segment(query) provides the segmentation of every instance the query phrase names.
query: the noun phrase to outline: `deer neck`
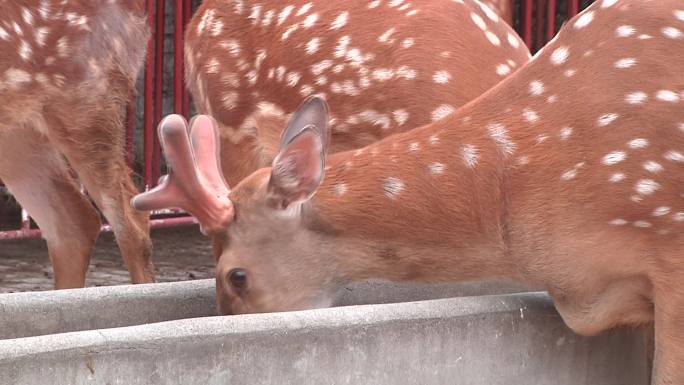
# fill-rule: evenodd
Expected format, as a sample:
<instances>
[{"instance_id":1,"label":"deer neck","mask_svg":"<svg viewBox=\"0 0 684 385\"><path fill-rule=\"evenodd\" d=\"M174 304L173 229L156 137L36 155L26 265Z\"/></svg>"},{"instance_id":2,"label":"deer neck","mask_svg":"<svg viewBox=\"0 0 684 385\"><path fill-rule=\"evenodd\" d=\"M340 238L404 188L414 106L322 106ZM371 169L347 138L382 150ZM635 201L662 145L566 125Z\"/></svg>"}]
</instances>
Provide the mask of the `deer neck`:
<instances>
[{"instance_id":1,"label":"deer neck","mask_svg":"<svg viewBox=\"0 0 684 385\"><path fill-rule=\"evenodd\" d=\"M506 140L515 140L498 131L501 127L473 122L481 115L475 109L468 107L442 120L410 132L396 135L362 149L333 155L327 163L325 180L311 203L316 213L336 239L342 265L352 279L379 278L397 280L447 281L456 279L509 278L519 280L518 267L512 258L510 244L507 239L510 222L508 206L510 200L507 185L516 160L506 149ZM523 138L516 138L518 144L524 142Z\"/></svg>"}]
</instances>

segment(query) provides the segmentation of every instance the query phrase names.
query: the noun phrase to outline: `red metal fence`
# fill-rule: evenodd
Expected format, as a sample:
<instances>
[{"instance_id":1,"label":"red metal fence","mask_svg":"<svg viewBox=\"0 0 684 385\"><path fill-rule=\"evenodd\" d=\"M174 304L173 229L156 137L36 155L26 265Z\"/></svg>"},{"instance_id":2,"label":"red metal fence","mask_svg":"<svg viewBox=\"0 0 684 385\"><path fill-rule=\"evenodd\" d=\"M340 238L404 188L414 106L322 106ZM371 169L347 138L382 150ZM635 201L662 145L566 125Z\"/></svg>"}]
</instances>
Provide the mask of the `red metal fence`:
<instances>
[{"instance_id":1,"label":"red metal fence","mask_svg":"<svg viewBox=\"0 0 684 385\"><path fill-rule=\"evenodd\" d=\"M183 38L186 26L200 1L196 0L173 0L172 12L168 12L166 0L147 0L148 20L153 32L153 37L148 44L147 58L144 70L144 84L141 96L143 105L142 124L138 124L135 100L129 105L126 132L126 151L128 163L141 178L141 187L147 188L154 187L162 171L160 148L155 129L162 116L163 90L165 84L172 84L173 105L172 111L186 116L190 115L190 98L184 86L183 71ZM563 22L576 14L590 4L594 0L511 0L513 9L513 25L533 53L540 48L554 36ZM3 202L0 194L0 240L39 237L40 233L25 211L11 208ZM151 224L153 228L176 226L195 223L193 219L180 212L164 211L153 213ZM173 74L170 80L164 78L165 27L167 15L173 18ZM142 159L136 159L134 142L135 134L142 129ZM110 231L109 226L104 224L102 231Z\"/></svg>"}]
</instances>

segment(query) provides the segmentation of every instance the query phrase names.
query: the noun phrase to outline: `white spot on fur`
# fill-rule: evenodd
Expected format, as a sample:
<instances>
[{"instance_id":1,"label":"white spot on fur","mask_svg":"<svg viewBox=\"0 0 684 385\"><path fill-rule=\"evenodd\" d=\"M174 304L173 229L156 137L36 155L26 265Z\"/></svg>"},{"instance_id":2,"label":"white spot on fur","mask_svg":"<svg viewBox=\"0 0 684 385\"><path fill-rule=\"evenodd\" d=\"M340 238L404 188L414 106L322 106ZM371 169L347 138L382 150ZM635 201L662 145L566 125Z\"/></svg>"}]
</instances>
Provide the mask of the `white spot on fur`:
<instances>
[{"instance_id":1,"label":"white spot on fur","mask_svg":"<svg viewBox=\"0 0 684 385\"><path fill-rule=\"evenodd\" d=\"M627 37L632 36L635 32L635 28L629 25L621 25L623 26L619 26L616 30L616 36L619 37Z\"/></svg>"},{"instance_id":2,"label":"white spot on fur","mask_svg":"<svg viewBox=\"0 0 684 385\"><path fill-rule=\"evenodd\" d=\"M415 42L416 41L412 38L407 38L403 40L402 43L401 42L403 48L410 48Z\"/></svg>"},{"instance_id":3,"label":"white spot on fur","mask_svg":"<svg viewBox=\"0 0 684 385\"><path fill-rule=\"evenodd\" d=\"M507 129L502 124L496 123L492 123L487 126L488 132L490 136L505 154L512 154L515 150L515 145L509 138Z\"/></svg>"},{"instance_id":4,"label":"white spot on fur","mask_svg":"<svg viewBox=\"0 0 684 385\"><path fill-rule=\"evenodd\" d=\"M635 58L624 58L615 62L614 67L618 69L624 69L629 68L635 65L637 61Z\"/></svg>"},{"instance_id":5,"label":"white spot on fur","mask_svg":"<svg viewBox=\"0 0 684 385\"><path fill-rule=\"evenodd\" d=\"M337 16L332 23L330 29L332 30L339 29L346 25L348 21L349 12L345 11L344 11Z\"/></svg>"},{"instance_id":6,"label":"white spot on fur","mask_svg":"<svg viewBox=\"0 0 684 385\"><path fill-rule=\"evenodd\" d=\"M301 78L301 74L297 72L291 72L287 74L286 79L286 84L291 87L295 87Z\"/></svg>"},{"instance_id":7,"label":"white spot on fur","mask_svg":"<svg viewBox=\"0 0 684 385\"><path fill-rule=\"evenodd\" d=\"M472 12L471 12L470 16L472 21L476 24L477 27L484 31L488 30L487 29L487 26L483 18L476 13Z\"/></svg>"},{"instance_id":8,"label":"white spot on fur","mask_svg":"<svg viewBox=\"0 0 684 385\"><path fill-rule=\"evenodd\" d=\"M307 29L312 27L316 22L318 19L318 15L317 13L313 13L313 14L308 15L302 23L302 26Z\"/></svg>"},{"instance_id":9,"label":"white spot on fur","mask_svg":"<svg viewBox=\"0 0 684 385\"><path fill-rule=\"evenodd\" d=\"M30 74L23 70L14 68L10 68L5 71L5 77L7 84L14 88L20 86L21 84L30 82L32 78Z\"/></svg>"},{"instance_id":10,"label":"white spot on fur","mask_svg":"<svg viewBox=\"0 0 684 385\"><path fill-rule=\"evenodd\" d=\"M296 13L296 16L301 16L308 12L312 7L314 5L310 2L303 5L302 6Z\"/></svg>"},{"instance_id":11,"label":"white spot on fur","mask_svg":"<svg viewBox=\"0 0 684 385\"><path fill-rule=\"evenodd\" d=\"M648 99L648 95L646 93L639 91L635 91L637 92L628 93L625 97L625 101L629 104L642 104Z\"/></svg>"},{"instance_id":12,"label":"white spot on fur","mask_svg":"<svg viewBox=\"0 0 684 385\"><path fill-rule=\"evenodd\" d=\"M319 75L324 71L333 66L333 62L327 59L322 61L311 66L311 72L315 75Z\"/></svg>"},{"instance_id":13,"label":"white spot on fur","mask_svg":"<svg viewBox=\"0 0 684 385\"><path fill-rule=\"evenodd\" d=\"M455 110L454 107L448 104L442 104L432 111L431 116L433 121L436 121L441 119L453 112Z\"/></svg>"},{"instance_id":14,"label":"white spot on fur","mask_svg":"<svg viewBox=\"0 0 684 385\"><path fill-rule=\"evenodd\" d=\"M377 8L380 4L380 0L374 0L370 2L368 6L369 9Z\"/></svg>"},{"instance_id":15,"label":"white spot on fur","mask_svg":"<svg viewBox=\"0 0 684 385\"><path fill-rule=\"evenodd\" d=\"M313 38L306 44L305 49L306 53L310 55L317 52L319 48L320 42L320 38L316 37L317 38Z\"/></svg>"},{"instance_id":16,"label":"white spot on fur","mask_svg":"<svg viewBox=\"0 0 684 385\"><path fill-rule=\"evenodd\" d=\"M238 41L234 39L229 39L225 41L221 41L220 45L222 48L226 49L233 58L236 58L240 56L241 52L241 50L240 45Z\"/></svg>"},{"instance_id":17,"label":"white spot on fur","mask_svg":"<svg viewBox=\"0 0 684 385\"><path fill-rule=\"evenodd\" d=\"M626 220L617 218L619 219L616 219L612 220L608 223L611 225L620 226L626 225L628 223Z\"/></svg>"},{"instance_id":18,"label":"white spot on fur","mask_svg":"<svg viewBox=\"0 0 684 385\"><path fill-rule=\"evenodd\" d=\"M568 47L564 46L563 46L554 50L550 57L551 63L555 65L559 65L564 64L567 60L569 53Z\"/></svg>"},{"instance_id":19,"label":"white spot on fur","mask_svg":"<svg viewBox=\"0 0 684 385\"><path fill-rule=\"evenodd\" d=\"M565 71L564 70L564 75L569 78L575 75L577 71L578 70L573 69L569 69Z\"/></svg>"},{"instance_id":20,"label":"white spot on fur","mask_svg":"<svg viewBox=\"0 0 684 385\"><path fill-rule=\"evenodd\" d=\"M662 206L655 209L654 210L652 214L654 216L663 216L668 214L671 210L670 208L665 206Z\"/></svg>"},{"instance_id":21,"label":"white spot on fur","mask_svg":"<svg viewBox=\"0 0 684 385\"><path fill-rule=\"evenodd\" d=\"M577 175L577 170L574 168L564 172L561 176L561 179L564 180L570 180L574 179Z\"/></svg>"},{"instance_id":22,"label":"white spot on fur","mask_svg":"<svg viewBox=\"0 0 684 385\"><path fill-rule=\"evenodd\" d=\"M678 9L674 11L673 12L674 16L680 21L684 21L684 10L680 10Z\"/></svg>"},{"instance_id":23,"label":"white spot on fur","mask_svg":"<svg viewBox=\"0 0 684 385\"><path fill-rule=\"evenodd\" d=\"M639 138L635 139L634 139L629 142L628 141L628 146L633 149L641 149L647 147L649 143L647 139Z\"/></svg>"},{"instance_id":24,"label":"white spot on fur","mask_svg":"<svg viewBox=\"0 0 684 385\"><path fill-rule=\"evenodd\" d=\"M390 28L378 37L378 42L383 43L387 43L391 44L396 40L390 37L395 32L395 28Z\"/></svg>"},{"instance_id":25,"label":"white spot on fur","mask_svg":"<svg viewBox=\"0 0 684 385\"><path fill-rule=\"evenodd\" d=\"M393 111L393 116L395 120L399 126L403 125L407 121L409 117L409 112L404 109L400 109Z\"/></svg>"},{"instance_id":26,"label":"white spot on fur","mask_svg":"<svg viewBox=\"0 0 684 385\"><path fill-rule=\"evenodd\" d=\"M593 21L594 17L594 11L585 11L576 21L574 25L575 30L576 29L581 29L587 26Z\"/></svg>"},{"instance_id":27,"label":"white spot on fur","mask_svg":"<svg viewBox=\"0 0 684 385\"><path fill-rule=\"evenodd\" d=\"M512 47L517 49L520 45L520 41L518 37L513 34L514 33L509 32L507 35L507 40L508 42Z\"/></svg>"},{"instance_id":28,"label":"white spot on fur","mask_svg":"<svg viewBox=\"0 0 684 385\"><path fill-rule=\"evenodd\" d=\"M616 164L625 160L627 156L625 152L621 151L614 151L609 153L603 157L602 162L605 165L612 165Z\"/></svg>"},{"instance_id":29,"label":"white spot on fur","mask_svg":"<svg viewBox=\"0 0 684 385\"><path fill-rule=\"evenodd\" d=\"M68 41L66 36L63 36L58 40L57 45L57 50L58 56L64 58L70 55L71 51L69 46Z\"/></svg>"},{"instance_id":30,"label":"white spot on fur","mask_svg":"<svg viewBox=\"0 0 684 385\"><path fill-rule=\"evenodd\" d=\"M669 151L664 154L665 159L675 162L684 162L684 154L680 152L672 150Z\"/></svg>"},{"instance_id":31,"label":"white spot on fur","mask_svg":"<svg viewBox=\"0 0 684 385\"><path fill-rule=\"evenodd\" d=\"M22 39L18 49L18 54L21 56L23 60L27 61L31 58L32 54L32 50L30 45L25 41Z\"/></svg>"},{"instance_id":32,"label":"white spot on fur","mask_svg":"<svg viewBox=\"0 0 684 385\"><path fill-rule=\"evenodd\" d=\"M656 94L656 98L662 101L669 102L677 102L679 99L678 95L674 92L669 90L659 90Z\"/></svg>"},{"instance_id":33,"label":"white spot on fur","mask_svg":"<svg viewBox=\"0 0 684 385\"><path fill-rule=\"evenodd\" d=\"M678 29L674 27L666 27L661 30L664 36L671 39L678 39L682 38L683 33Z\"/></svg>"},{"instance_id":34,"label":"white spot on fur","mask_svg":"<svg viewBox=\"0 0 684 385\"><path fill-rule=\"evenodd\" d=\"M341 196L345 194L348 190L346 183L338 182L332 186L332 192L338 196Z\"/></svg>"},{"instance_id":35,"label":"white spot on fur","mask_svg":"<svg viewBox=\"0 0 684 385\"><path fill-rule=\"evenodd\" d=\"M574 130L570 127L565 127L560 130L560 139L563 140L567 140L571 135L573 131Z\"/></svg>"},{"instance_id":36,"label":"white spot on fur","mask_svg":"<svg viewBox=\"0 0 684 385\"><path fill-rule=\"evenodd\" d=\"M234 109L237 105L238 98L239 96L237 92L233 91L229 91L229 92L224 93L221 98L222 103L224 107L228 110L230 110Z\"/></svg>"},{"instance_id":37,"label":"white spot on fur","mask_svg":"<svg viewBox=\"0 0 684 385\"><path fill-rule=\"evenodd\" d=\"M435 72L433 76L433 81L436 83L440 84L444 84L448 83L451 78L451 74L448 71L442 70Z\"/></svg>"},{"instance_id":38,"label":"white spot on fur","mask_svg":"<svg viewBox=\"0 0 684 385\"><path fill-rule=\"evenodd\" d=\"M33 19L34 21L33 15L30 10L26 8L22 8L22 18L24 22L30 26L33 25Z\"/></svg>"},{"instance_id":39,"label":"white spot on fur","mask_svg":"<svg viewBox=\"0 0 684 385\"><path fill-rule=\"evenodd\" d=\"M299 91L300 95L305 96L305 97L311 95L314 91L313 87L309 85L302 85L302 86Z\"/></svg>"},{"instance_id":40,"label":"white spot on fur","mask_svg":"<svg viewBox=\"0 0 684 385\"><path fill-rule=\"evenodd\" d=\"M654 161L648 161L643 164L644 169L652 173L658 173L662 171L663 170L663 166L658 163Z\"/></svg>"},{"instance_id":41,"label":"white spot on fur","mask_svg":"<svg viewBox=\"0 0 684 385\"><path fill-rule=\"evenodd\" d=\"M684 222L684 212L678 212L673 214L673 220L680 222Z\"/></svg>"},{"instance_id":42,"label":"white spot on fur","mask_svg":"<svg viewBox=\"0 0 684 385\"><path fill-rule=\"evenodd\" d=\"M604 127L610 124L614 121L619 117L618 114L614 113L606 113L608 114L601 115L597 120L597 125L600 127Z\"/></svg>"},{"instance_id":43,"label":"white spot on fur","mask_svg":"<svg viewBox=\"0 0 684 385\"><path fill-rule=\"evenodd\" d=\"M524 119L528 122L533 123L538 121L539 120L539 116L536 111L527 108L523 110L522 115Z\"/></svg>"},{"instance_id":44,"label":"white spot on fur","mask_svg":"<svg viewBox=\"0 0 684 385\"><path fill-rule=\"evenodd\" d=\"M445 169L445 165L441 163L437 162L432 162L434 163L430 163L427 167L430 173L434 175L438 175L443 173Z\"/></svg>"},{"instance_id":45,"label":"white spot on fur","mask_svg":"<svg viewBox=\"0 0 684 385\"><path fill-rule=\"evenodd\" d=\"M284 22L294 9L294 5L287 5L278 15L277 20L277 24L278 26L282 24Z\"/></svg>"},{"instance_id":46,"label":"white spot on fur","mask_svg":"<svg viewBox=\"0 0 684 385\"><path fill-rule=\"evenodd\" d=\"M420 148L420 146L418 142L413 142L411 143L410 143L408 148L410 152L415 152L419 150Z\"/></svg>"},{"instance_id":47,"label":"white spot on fur","mask_svg":"<svg viewBox=\"0 0 684 385\"><path fill-rule=\"evenodd\" d=\"M633 226L635 227L644 228L648 228L652 226L651 223L650 223L646 221L641 220L633 222Z\"/></svg>"},{"instance_id":48,"label":"white spot on fur","mask_svg":"<svg viewBox=\"0 0 684 385\"><path fill-rule=\"evenodd\" d=\"M642 179L637 182L635 188L638 194L643 195L650 195L656 191L660 188L660 184L650 179Z\"/></svg>"},{"instance_id":49,"label":"white spot on fur","mask_svg":"<svg viewBox=\"0 0 684 385\"><path fill-rule=\"evenodd\" d=\"M485 30L485 35L490 42L492 44L496 46L500 46L501 42L498 36L494 33L488 30L486 32Z\"/></svg>"},{"instance_id":50,"label":"white spot on fur","mask_svg":"<svg viewBox=\"0 0 684 385\"><path fill-rule=\"evenodd\" d=\"M477 165L478 160L479 156L479 151L475 146L471 145L464 145L461 149L461 154L464 162L468 167L473 168Z\"/></svg>"},{"instance_id":51,"label":"white spot on fur","mask_svg":"<svg viewBox=\"0 0 684 385\"><path fill-rule=\"evenodd\" d=\"M501 76L505 76L507 75L511 72L511 68L506 64L499 64L496 68L496 73Z\"/></svg>"},{"instance_id":52,"label":"white spot on fur","mask_svg":"<svg viewBox=\"0 0 684 385\"><path fill-rule=\"evenodd\" d=\"M544 86L542 82L538 80L536 80L529 83L529 93L534 96L538 96L541 95L544 91Z\"/></svg>"},{"instance_id":53,"label":"white spot on fur","mask_svg":"<svg viewBox=\"0 0 684 385\"><path fill-rule=\"evenodd\" d=\"M394 177L389 177L384 180L382 189L387 197L392 199L396 199L401 192L405 189L405 183L401 179Z\"/></svg>"},{"instance_id":54,"label":"white spot on fur","mask_svg":"<svg viewBox=\"0 0 684 385\"><path fill-rule=\"evenodd\" d=\"M616 183L621 181L625 179L626 177L624 173L616 173L612 174L609 180L610 180L610 182Z\"/></svg>"}]
</instances>

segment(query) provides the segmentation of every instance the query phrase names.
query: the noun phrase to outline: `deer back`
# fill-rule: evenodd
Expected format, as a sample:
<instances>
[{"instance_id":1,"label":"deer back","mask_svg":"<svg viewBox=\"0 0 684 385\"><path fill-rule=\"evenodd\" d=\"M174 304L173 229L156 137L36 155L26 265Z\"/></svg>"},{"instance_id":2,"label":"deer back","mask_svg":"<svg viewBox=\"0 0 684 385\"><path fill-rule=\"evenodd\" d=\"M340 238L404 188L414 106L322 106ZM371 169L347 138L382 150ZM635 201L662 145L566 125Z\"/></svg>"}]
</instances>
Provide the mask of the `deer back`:
<instances>
[{"instance_id":1,"label":"deer back","mask_svg":"<svg viewBox=\"0 0 684 385\"><path fill-rule=\"evenodd\" d=\"M396 0L321 2L271 0L264 2L238 1L227 2L205 1L195 15L186 35L187 80L200 113L211 114L219 121L222 140L223 171L229 183L234 184L256 169L270 163L277 152L280 130L303 98L315 94L324 96L331 108L332 152L361 147L382 138L441 118L485 91L530 59L528 50L513 30L497 13L478 1L468 0L459 1L443 0L419 3Z\"/></svg>"}]
</instances>

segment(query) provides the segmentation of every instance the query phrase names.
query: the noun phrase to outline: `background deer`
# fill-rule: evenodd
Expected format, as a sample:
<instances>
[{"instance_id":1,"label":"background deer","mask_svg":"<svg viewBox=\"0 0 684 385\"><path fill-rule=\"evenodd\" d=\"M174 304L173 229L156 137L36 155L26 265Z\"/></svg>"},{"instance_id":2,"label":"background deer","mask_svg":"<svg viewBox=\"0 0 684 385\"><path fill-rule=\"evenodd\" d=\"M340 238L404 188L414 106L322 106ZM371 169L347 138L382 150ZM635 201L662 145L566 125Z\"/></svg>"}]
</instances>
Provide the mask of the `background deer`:
<instances>
[{"instance_id":1,"label":"background deer","mask_svg":"<svg viewBox=\"0 0 684 385\"><path fill-rule=\"evenodd\" d=\"M148 33L142 1L134 0L116 1L95 0L85 1L30 0L4 2L0 16L0 177L19 202L37 222L47 243L53 267L56 288L83 287L93 244L100 231L100 215L79 188L71 174L72 169L111 225L134 283L152 282L154 278L150 260L151 244L148 233L148 216L131 209L128 202L136 192L124 159L123 119L126 105L133 93L138 72L143 62Z\"/></svg>"},{"instance_id":2,"label":"background deer","mask_svg":"<svg viewBox=\"0 0 684 385\"><path fill-rule=\"evenodd\" d=\"M208 0L203 2L190 23L186 36L186 65L188 85L200 113L212 115L218 120L221 139L223 172L226 180L233 185L257 169L270 164L278 151L280 131L303 98L313 94L324 95L333 110L331 151L336 152L364 146L385 137L440 118L479 95L529 60L529 51L512 28L486 5L475 0L412 2L400 0L309 1L303 0L231 1Z\"/></svg>"},{"instance_id":3,"label":"background deer","mask_svg":"<svg viewBox=\"0 0 684 385\"><path fill-rule=\"evenodd\" d=\"M138 208L149 209L178 204L196 215L206 232L224 241L216 276L219 307L225 314L300 309L325 305L343 282L372 278L425 281L448 281L489 278L505 279L547 288L565 322L576 332L589 336L620 325L635 326L654 322L656 343L653 384L684 384L684 85L679 59L684 56L684 4L680 1L601 0L567 23L557 37L528 64L479 98L441 120L354 151L325 156L329 132L326 103L320 98L309 98L291 120L272 166L253 173L230 191L220 180L216 148L211 117L198 117L193 123L191 149L184 122L175 115L164 120L160 130L173 171L163 186L132 201ZM203 193L184 197L184 191Z\"/></svg>"}]
</instances>

